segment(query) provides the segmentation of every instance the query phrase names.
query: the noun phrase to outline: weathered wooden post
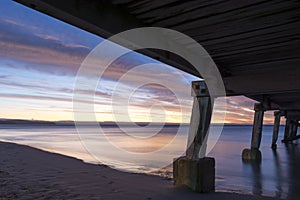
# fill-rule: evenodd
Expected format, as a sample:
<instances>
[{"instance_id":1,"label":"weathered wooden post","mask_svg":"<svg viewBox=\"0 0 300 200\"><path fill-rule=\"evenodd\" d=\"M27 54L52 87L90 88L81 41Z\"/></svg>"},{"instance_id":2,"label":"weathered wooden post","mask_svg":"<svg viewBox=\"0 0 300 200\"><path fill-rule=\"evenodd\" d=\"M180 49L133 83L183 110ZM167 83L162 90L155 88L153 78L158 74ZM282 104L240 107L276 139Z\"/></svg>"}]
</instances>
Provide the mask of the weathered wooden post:
<instances>
[{"instance_id":1,"label":"weathered wooden post","mask_svg":"<svg viewBox=\"0 0 300 200\"><path fill-rule=\"evenodd\" d=\"M195 191L200 192L207 192L214 191L215 187L215 162L214 158L205 157L206 155L207 142L212 113L213 105L214 100L210 97L208 89L204 81L194 81L192 84L192 95L194 98L192 113L189 132L188 143L187 147L186 156L175 159L173 165L174 185L185 185Z\"/></svg>"},{"instance_id":2,"label":"weathered wooden post","mask_svg":"<svg viewBox=\"0 0 300 200\"><path fill-rule=\"evenodd\" d=\"M281 115L281 111L275 111L274 114L274 124L273 133L272 140L272 144L271 148L274 149L278 148L277 147L277 143L279 131L280 123Z\"/></svg>"},{"instance_id":3,"label":"weathered wooden post","mask_svg":"<svg viewBox=\"0 0 300 200\"><path fill-rule=\"evenodd\" d=\"M242 153L242 159L245 160L261 160L261 153L259 150L260 145L261 141L262 134L263 120L265 110L262 103L256 103L254 107L255 113L254 118L252 135L251 144L251 149L244 149Z\"/></svg>"}]
</instances>

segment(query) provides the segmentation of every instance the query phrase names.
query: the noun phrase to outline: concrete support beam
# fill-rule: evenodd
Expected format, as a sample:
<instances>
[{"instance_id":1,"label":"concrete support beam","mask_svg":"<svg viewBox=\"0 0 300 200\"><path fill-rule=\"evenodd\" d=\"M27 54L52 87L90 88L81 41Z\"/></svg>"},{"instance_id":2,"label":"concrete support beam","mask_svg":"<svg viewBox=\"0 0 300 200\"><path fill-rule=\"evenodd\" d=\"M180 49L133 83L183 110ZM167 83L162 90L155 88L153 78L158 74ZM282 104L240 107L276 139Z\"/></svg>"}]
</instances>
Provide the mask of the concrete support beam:
<instances>
[{"instance_id":1,"label":"concrete support beam","mask_svg":"<svg viewBox=\"0 0 300 200\"><path fill-rule=\"evenodd\" d=\"M291 76L291 72L284 70L280 71L278 70L271 73L259 74L251 74L251 73L243 75L237 76L230 76L224 78L224 83L227 89L234 91L235 95L239 93L248 96L263 95L267 93L272 94L285 93L289 87L289 91L296 92L300 92L300 73ZM289 77L289 80L284 80L280 77ZM280 81L273 83L275 79Z\"/></svg>"},{"instance_id":2,"label":"concrete support beam","mask_svg":"<svg viewBox=\"0 0 300 200\"><path fill-rule=\"evenodd\" d=\"M286 122L284 134L284 139L281 141L285 143L286 142L288 142L290 137L291 137L292 127L292 122L291 118L286 118Z\"/></svg>"},{"instance_id":3,"label":"concrete support beam","mask_svg":"<svg viewBox=\"0 0 300 200\"><path fill-rule=\"evenodd\" d=\"M265 109L264 109L262 104L260 103L256 103L254 107L255 113L254 118L252 135L251 144L251 149L244 149L242 155L243 160L261 160L261 153L259 150L259 149L261 142L262 134L263 120Z\"/></svg>"},{"instance_id":4,"label":"concrete support beam","mask_svg":"<svg viewBox=\"0 0 300 200\"><path fill-rule=\"evenodd\" d=\"M290 128L291 120L292 119L288 118L286 120L285 130L284 135L284 140L286 140L289 136L290 132Z\"/></svg>"},{"instance_id":5,"label":"concrete support beam","mask_svg":"<svg viewBox=\"0 0 300 200\"><path fill-rule=\"evenodd\" d=\"M278 148L277 147L277 143L279 131L280 123L281 116L281 112L279 111L275 111L274 114L274 126L272 140L272 144L271 148L274 149Z\"/></svg>"},{"instance_id":6,"label":"concrete support beam","mask_svg":"<svg viewBox=\"0 0 300 200\"><path fill-rule=\"evenodd\" d=\"M300 136L297 136L298 126L299 126L298 117L297 119L293 118L289 118L291 117L287 118L286 123L284 137L285 138L281 141L285 143L288 142L295 140L300 138Z\"/></svg>"},{"instance_id":7,"label":"concrete support beam","mask_svg":"<svg viewBox=\"0 0 300 200\"><path fill-rule=\"evenodd\" d=\"M264 111L263 107L260 103L256 103L254 108L255 112L253 128L252 134L251 145L251 149L256 149L258 150L260 146L261 142L262 132L263 123Z\"/></svg>"},{"instance_id":8,"label":"concrete support beam","mask_svg":"<svg viewBox=\"0 0 300 200\"><path fill-rule=\"evenodd\" d=\"M204 158L206 153L206 149L208 134L209 127L211 119L212 112L212 108L213 100L210 98L206 84L202 81L194 81L192 87L192 95L194 98L192 113L190 124L189 134L188 139L186 155L188 159L196 160L200 158Z\"/></svg>"},{"instance_id":9,"label":"concrete support beam","mask_svg":"<svg viewBox=\"0 0 300 200\"><path fill-rule=\"evenodd\" d=\"M291 137L295 137L297 134L298 126L298 122L297 121L293 121L292 125L291 136Z\"/></svg>"},{"instance_id":10,"label":"concrete support beam","mask_svg":"<svg viewBox=\"0 0 300 200\"><path fill-rule=\"evenodd\" d=\"M286 124L285 127L284 137L282 141L284 143L292 141L300 138L300 136L297 136L297 134L298 128L300 124L299 125L300 115L300 110L287 110L289 111L285 111Z\"/></svg>"},{"instance_id":11,"label":"concrete support beam","mask_svg":"<svg viewBox=\"0 0 300 200\"><path fill-rule=\"evenodd\" d=\"M174 181L174 185L185 185L197 192L209 192L214 191L215 181L215 162L214 158L212 158L206 157L201 159L195 160L191 160L186 157L180 157L174 161L173 168Z\"/></svg>"},{"instance_id":12,"label":"concrete support beam","mask_svg":"<svg viewBox=\"0 0 300 200\"><path fill-rule=\"evenodd\" d=\"M175 159L173 165L174 185L178 186L183 185L187 186L193 190L197 192L207 192L214 191L215 177L215 163L214 158L205 157L206 155L207 142L209 129L212 113L213 101L210 97L207 86L204 81L196 81L192 83L192 95L194 98L192 114L191 119L188 139L188 143L186 152L186 156Z\"/></svg>"},{"instance_id":13,"label":"concrete support beam","mask_svg":"<svg viewBox=\"0 0 300 200\"><path fill-rule=\"evenodd\" d=\"M296 136L288 138L282 142L289 142L295 140L300 139L300 135L296 135Z\"/></svg>"}]
</instances>

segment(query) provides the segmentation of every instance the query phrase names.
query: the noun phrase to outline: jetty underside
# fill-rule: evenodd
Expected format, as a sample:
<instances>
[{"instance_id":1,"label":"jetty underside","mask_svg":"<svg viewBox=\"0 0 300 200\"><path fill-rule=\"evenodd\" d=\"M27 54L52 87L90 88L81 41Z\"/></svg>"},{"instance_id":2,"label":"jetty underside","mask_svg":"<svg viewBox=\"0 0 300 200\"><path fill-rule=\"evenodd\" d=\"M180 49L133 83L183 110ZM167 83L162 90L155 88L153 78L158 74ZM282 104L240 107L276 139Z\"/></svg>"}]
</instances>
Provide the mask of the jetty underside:
<instances>
[{"instance_id":1,"label":"jetty underside","mask_svg":"<svg viewBox=\"0 0 300 200\"><path fill-rule=\"evenodd\" d=\"M113 0L109 1L81 0L15 0L15 1L102 37L107 38L117 33L134 28L143 27L163 27L179 31L191 37L203 46L211 56L219 69L225 86L227 96L244 95L259 102L254 107L255 112L251 144L251 148L243 151L243 160L261 160L261 154L259 150L262 132L264 111L274 110L274 132L272 144L274 150L276 146L281 116L286 118L286 124L283 142L288 142L300 137L297 133L300 117L300 1L286 0L254 0L250 1L218 0L183 1L179 0ZM157 50L141 50L142 53L194 75L201 77L197 70L183 59L170 53ZM179 159L176 168L179 177L184 175L179 171L184 171L186 166L194 166L198 168L214 166L214 161L199 156L200 150L191 154L187 150L187 157ZM199 109L198 112L193 112L194 118L200 119L195 127L205 127L208 125L200 123L210 121L210 114L203 116L203 110ZM183 180L178 182L186 184L198 191L214 190L212 186L198 189L194 187L196 183L190 183L191 172L185 172L185 176L189 181ZM206 134L207 129L200 131L196 128L198 138L203 138ZM204 140L195 140L193 144L195 147L203 145ZM196 96L194 102L199 102L206 97ZM203 105L212 106L205 98ZM211 174L215 170L208 170ZM209 184L215 184L209 180Z\"/></svg>"}]
</instances>

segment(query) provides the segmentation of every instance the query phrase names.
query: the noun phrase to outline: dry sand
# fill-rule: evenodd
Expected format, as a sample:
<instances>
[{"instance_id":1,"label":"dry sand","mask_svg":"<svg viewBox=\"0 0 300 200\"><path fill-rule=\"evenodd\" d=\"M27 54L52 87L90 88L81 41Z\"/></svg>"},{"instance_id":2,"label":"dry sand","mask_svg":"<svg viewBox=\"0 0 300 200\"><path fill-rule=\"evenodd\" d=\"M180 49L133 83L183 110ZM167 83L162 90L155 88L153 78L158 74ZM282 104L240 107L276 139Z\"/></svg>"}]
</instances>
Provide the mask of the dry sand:
<instances>
[{"instance_id":1,"label":"dry sand","mask_svg":"<svg viewBox=\"0 0 300 200\"><path fill-rule=\"evenodd\" d=\"M118 171L103 165L97 165L85 163L80 160L73 158L53 153L47 152L27 146L4 142L0 142L0 200L5 199L149 199L208 199L212 200L219 199L225 200L262 199L272 199L264 197L219 192L206 194L198 194L184 187L176 188L172 185L172 181L156 176L141 174L135 174Z\"/></svg>"}]
</instances>

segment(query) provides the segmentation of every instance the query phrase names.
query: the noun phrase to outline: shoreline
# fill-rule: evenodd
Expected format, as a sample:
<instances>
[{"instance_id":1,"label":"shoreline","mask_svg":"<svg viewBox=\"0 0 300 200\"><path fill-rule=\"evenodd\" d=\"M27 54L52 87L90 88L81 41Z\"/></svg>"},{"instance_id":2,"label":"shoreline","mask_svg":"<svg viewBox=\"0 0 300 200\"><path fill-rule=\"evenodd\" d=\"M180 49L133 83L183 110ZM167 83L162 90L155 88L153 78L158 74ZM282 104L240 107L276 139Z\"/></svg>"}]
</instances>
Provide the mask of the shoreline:
<instances>
[{"instance_id":1,"label":"shoreline","mask_svg":"<svg viewBox=\"0 0 300 200\"><path fill-rule=\"evenodd\" d=\"M141 173L130 173L116 170L104 165L87 163L79 159L34 148L29 146L0 141L0 199L167 199L171 198L174 199L222 199L273 199L275 198L252 195L222 192L203 194L196 193L184 187L174 187L172 181L158 176Z\"/></svg>"},{"instance_id":2,"label":"shoreline","mask_svg":"<svg viewBox=\"0 0 300 200\"><path fill-rule=\"evenodd\" d=\"M166 166L166 167L159 170L140 171L136 171L136 172L129 170L124 169L126 168L118 168L118 166L111 165L105 164L95 158L92 162L91 158L90 160L85 160L79 156L72 155L68 155L65 151L55 150L48 148L41 147L37 147L33 145L22 144L14 142L7 140L0 139L0 143L10 143L14 144L28 147L46 152L60 155L68 157L73 158L87 164L98 165L108 167L114 170L119 171L126 173L139 174L152 175L164 178L168 180L172 180L173 178L173 172L167 169L168 168L173 166Z\"/></svg>"}]
</instances>

